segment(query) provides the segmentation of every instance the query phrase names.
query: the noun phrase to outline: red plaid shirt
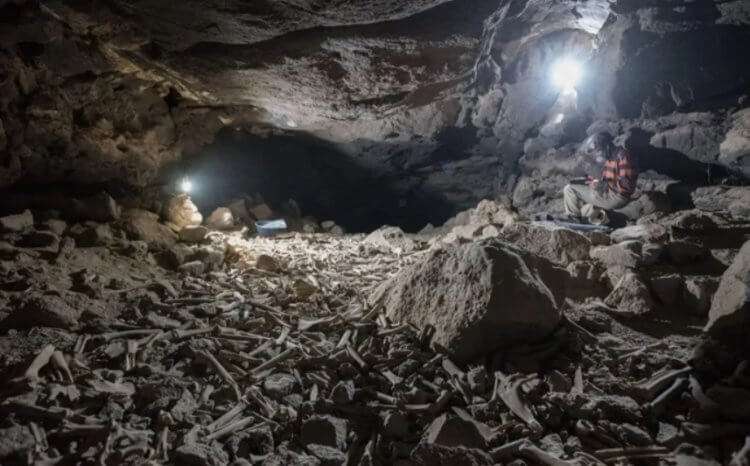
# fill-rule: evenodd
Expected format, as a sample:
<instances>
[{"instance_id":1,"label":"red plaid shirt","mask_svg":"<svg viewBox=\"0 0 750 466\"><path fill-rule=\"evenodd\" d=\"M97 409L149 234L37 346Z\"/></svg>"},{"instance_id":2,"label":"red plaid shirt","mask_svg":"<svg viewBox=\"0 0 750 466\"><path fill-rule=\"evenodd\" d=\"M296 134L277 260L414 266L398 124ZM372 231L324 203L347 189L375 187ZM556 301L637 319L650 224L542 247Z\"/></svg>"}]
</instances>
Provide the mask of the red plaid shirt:
<instances>
[{"instance_id":1,"label":"red plaid shirt","mask_svg":"<svg viewBox=\"0 0 750 466\"><path fill-rule=\"evenodd\" d=\"M611 189L626 197L630 197L635 192L638 173L630 153L623 148L618 149L614 158L605 162L602 174L602 179L606 181Z\"/></svg>"}]
</instances>

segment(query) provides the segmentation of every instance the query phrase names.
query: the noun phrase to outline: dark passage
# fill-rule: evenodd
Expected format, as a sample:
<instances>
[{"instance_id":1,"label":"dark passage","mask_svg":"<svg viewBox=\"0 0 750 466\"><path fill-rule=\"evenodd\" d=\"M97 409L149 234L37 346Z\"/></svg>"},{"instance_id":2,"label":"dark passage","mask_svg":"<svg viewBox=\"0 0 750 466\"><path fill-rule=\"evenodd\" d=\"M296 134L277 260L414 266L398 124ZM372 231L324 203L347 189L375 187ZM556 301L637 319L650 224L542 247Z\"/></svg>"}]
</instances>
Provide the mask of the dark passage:
<instances>
[{"instance_id":1,"label":"dark passage","mask_svg":"<svg viewBox=\"0 0 750 466\"><path fill-rule=\"evenodd\" d=\"M192 199L204 214L243 194L252 195L260 194L271 206L278 206L291 198L297 202L303 215L313 216L319 220L334 219L350 232L368 232L384 224L397 225L408 231L420 230L426 223L441 224L454 212L440 197L424 192L398 193L391 188L389 179L360 167L347 155L337 151L325 142L307 135L292 134L266 137L226 130L219 134L215 143L208 147L198 156L186 161L184 172L193 181Z\"/></svg>"}]
</instances>

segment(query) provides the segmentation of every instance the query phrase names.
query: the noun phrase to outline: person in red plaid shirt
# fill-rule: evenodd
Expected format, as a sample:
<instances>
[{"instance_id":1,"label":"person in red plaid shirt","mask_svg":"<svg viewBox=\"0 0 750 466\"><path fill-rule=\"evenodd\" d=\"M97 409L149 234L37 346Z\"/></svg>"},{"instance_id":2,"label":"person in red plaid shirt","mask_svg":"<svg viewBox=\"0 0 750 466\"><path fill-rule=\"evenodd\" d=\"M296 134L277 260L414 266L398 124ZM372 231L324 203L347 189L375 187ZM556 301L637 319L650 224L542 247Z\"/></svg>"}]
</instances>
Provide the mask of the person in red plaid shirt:
<instances>
[{"instance_id":1,"label":"person in red plaid shirt","mask_svg":"<svg viewBox=\"0 0 750 466\"><path fill-rule=\"evenodd\" d=\"M569 221L580 223L607 224L607 211L621 208L629 203L635 191L638 174L634 159L626 149L615 146L612 135L606 132L601 132L593 135L588 143L598 164L603 166L601 177L597 179L590 178L583 184L567 184L563 190L565 211Z\"/></svg>"}]
</instances>

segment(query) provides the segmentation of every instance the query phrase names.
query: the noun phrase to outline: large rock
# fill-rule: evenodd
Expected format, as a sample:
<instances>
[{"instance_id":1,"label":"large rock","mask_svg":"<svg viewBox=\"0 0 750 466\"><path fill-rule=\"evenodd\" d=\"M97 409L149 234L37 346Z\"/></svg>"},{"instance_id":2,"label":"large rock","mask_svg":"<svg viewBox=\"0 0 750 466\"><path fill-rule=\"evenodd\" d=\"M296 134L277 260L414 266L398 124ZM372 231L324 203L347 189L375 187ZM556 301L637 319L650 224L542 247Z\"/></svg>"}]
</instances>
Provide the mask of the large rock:
<instances>
[{"instance_id":1,"label":"large rock","mask_svg":"<svg viewBox=\"0 0 750 466\"><path fill-rule=\"evenodd\" d=\"M709 321L705 328L706 331L715 336L730 335L734 336L747 337L750 326L750 240L743 246L731 265L723 274L717 290L713 297L709 314Z\"/></svg>"},{"instance_id":2,"label":"large rock","mask_svg":"<svg viewBox=\"0 0 750 466\"><path fill-rule=\"evenodd\" d=\"M731 216L738 220L750 221L750 186L733 187L713 186L695 189L692 194L692 200L696 208L709 212L729 212Z\"/></svg>"},{"instance_id":3,"label":"large rock","mask_svg":"<svg viewBox=\"0 0 750 466\"><path fill-rule=\"evenodd\" d=\"M733 125L726 135L720 146L719 162L731 168L739 171L745 176L750 178L750 108L746 108L734 114L732 119Z\"/></svg>"},{"instance_id":4,"label":"large rock","mask_svg":"<svg viewBox=\"0 0 750 466\"><path fill-rule=\"evenodd\" d=\"M35 293L29 296L20 297L13 305L13 311L0 323L0 327L7 328L25 329L39 327L48 327L68 329L75 327L83 311L68 304L68 295L63 297L57 294L47 294Z\"/></svg>"},{"instance_id":5,"label":"large rock","mask_svg":"<svg viewBox=\"0 0 750 466\"><path fill-rule=\"evenodd\" d=\"M206 221L206 225L210 228L218 230L226 230L234 228L234 219L232 211L226 207L219 207L210 214Z\"/></svg>"},{"instance_id":6,"label":"large rock","mask_svg":"<svg viewBox=\"0 0 750 466\"><path fill-rule=\"evenodd\" d=\"M181 229L187 226L193 226L200 225L203 219L197 207L187 194L180 194L170 198L167 203L164 210L164 215L167 221L172 223Z\"/></svg>"},{"instance_id":7,"label":"large rock","mask_svg":"<svg viewBox=\"0 0 750 466\"><path fill-rule=\"evenodd\" d=\"M159 216L151 212L139 209L129 209L123 215L123 228L132 239L146 241L151 248L168 248L174 245L177 240L177 234L164 224L159 223Z\"/></svg>"},{"instance_id":8,"label":"large rock","mask_svg":"<svg viewBox=\"0 0 750 466\"><path fill-rule=\"evenodd\" d=\"M387 315L395 321L408 321L420 327L430 325L435 328L434 342L448 349L457 362L466 362L502 347L542 340L552 332L562 318L554 296L541 277L554 268L550 263L502 241L492 239L461 245L454 245L435 250L421 261L406 269L383 285L374 298L382 297Z\"/></svg>"},{"instance_id":9,"label":"large rock","mask_svg":"<svg viewBox=\"0 0 750 466\"><path fill-rule=\"evenodd\" d=\"M565 265L575 261L588 259L592 243L587 237L580 233L545 223L534 224L522 223L511 223L502 229L500 238L534 254L545 258L553 262Z\"/></svg>"},{"instance_id":10,"label":"large rock","mask_svg":"<svg viewBox=\"0 0 750 466\"><path fill-rule=\"evenodd\" d=\"M30 210L26 210L19 214L5 216L0 218L0 232L21 232L32 228L34 224L34 219Z\"/></svg>"},{"instance_id":11,"label":"large rock","mask_svg":"<svg viewBox=\"0 0 750 466\"><path fill-rule=\"evenodd\" d=\"M625 316L635 316L645 314L651 311L654 307L652 298L648 287L638 275L632 272L629 272L624 274L605 301L608 306L612 307Z\"/></svg>"}]
</instances>

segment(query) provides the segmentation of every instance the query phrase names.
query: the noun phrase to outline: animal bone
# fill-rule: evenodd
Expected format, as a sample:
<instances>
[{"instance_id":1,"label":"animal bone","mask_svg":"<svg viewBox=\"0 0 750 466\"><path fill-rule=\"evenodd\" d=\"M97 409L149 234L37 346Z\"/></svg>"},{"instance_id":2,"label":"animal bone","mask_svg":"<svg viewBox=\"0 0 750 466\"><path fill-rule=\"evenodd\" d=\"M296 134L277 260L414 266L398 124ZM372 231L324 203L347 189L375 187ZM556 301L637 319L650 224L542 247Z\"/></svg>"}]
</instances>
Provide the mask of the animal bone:
<instances>
[{"instance_id":1,"label":"animal bone","mask_svg":"<svg viewBox=\"0 0 750 466\"><path fill-rule=\"evenodd\" d=\"M515 376L505 377L501 372L495 372L496 379L500 379L497 389L499 396L510 410L527 424L531 428L533 432L541 432L543 429L540 423L536 420L527 403L522 398L521 389L521 385L535 378L535 374L527 377Z\"/></svg>"},{"instance_id":2,"label":"animal bone","mask_svg":"<svg viewBox=\"0 0 750 466\"><path fill-rule=\"evenodd\" d=\"M50 344L44 347L36 356L24 374L23 379L32 383L36 383L40 380L39 371L49 363L55 351L55 346Z\"/></svg>"},{"instance_id":3,"label":"animal bone","mask_svg":"<svg viewBox=\"0 0 750 466\"><path fill-rule=\"evenodd\" d=\"M68 384L74 384L73 376L63 353L59 351L54 351L52 355L51 359L54 365L59 369L60 369L67 379Z\"/></svg>"},{"instance_id":4,"label":"animal bone","mask_svg":"<svg viewBox=\"0 0 750 466\"><path fill-rule=\"evenodd\" d=\"M217 372L222 378L233 390L235 394L236 399L238 402L242 400L242 395L239 386L232 376L229 373L213 355L206 351L198 351L196 354L203 358L205 360L211 363L211 364Z\"/></svg>"}]
</instances>

